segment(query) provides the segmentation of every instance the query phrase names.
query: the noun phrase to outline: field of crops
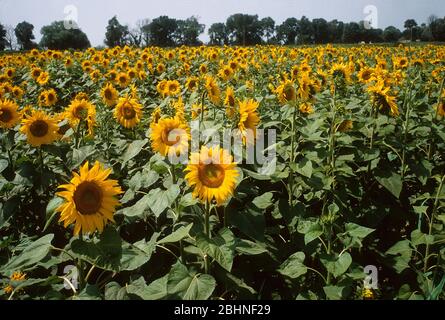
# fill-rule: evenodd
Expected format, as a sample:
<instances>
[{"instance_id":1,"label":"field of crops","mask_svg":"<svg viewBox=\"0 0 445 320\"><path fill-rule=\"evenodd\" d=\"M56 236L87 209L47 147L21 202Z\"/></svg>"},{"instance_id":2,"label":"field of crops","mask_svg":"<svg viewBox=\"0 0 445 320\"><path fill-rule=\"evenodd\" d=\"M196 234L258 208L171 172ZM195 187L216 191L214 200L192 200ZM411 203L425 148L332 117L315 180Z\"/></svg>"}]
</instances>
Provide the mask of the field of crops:
<instances>
[{"instance_id":1,"label":"field of crops","mask_svg":"<svg viewBox=\"0 0 445 320\"><path fill-rule=\"evenodd\" d=\"M445 278L445 87L445 47L432 45L386 47L382 46L328 47L291 47L269 46L243 47L115 48L78 52L38 51L0 56L0 299L444 299Z\"/></svg>"}]
</instances>

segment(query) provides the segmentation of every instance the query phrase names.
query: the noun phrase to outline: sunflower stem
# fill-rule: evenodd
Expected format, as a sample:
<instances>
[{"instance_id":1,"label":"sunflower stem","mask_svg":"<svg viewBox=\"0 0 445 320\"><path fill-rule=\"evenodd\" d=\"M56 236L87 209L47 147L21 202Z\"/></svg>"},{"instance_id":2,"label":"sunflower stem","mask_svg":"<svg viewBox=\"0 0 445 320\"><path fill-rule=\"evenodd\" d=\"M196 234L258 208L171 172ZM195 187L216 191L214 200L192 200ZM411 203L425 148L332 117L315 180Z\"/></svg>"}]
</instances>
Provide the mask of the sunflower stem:
<instances>
[{"instance_id":1,"label":"sunflower stem","mask_svg":"<svg viewBox=\"0 0 445 320\"><path fill-rule=\"evenodd\" d=\"M290 171L288 181L289 203L290 207L293 207L293 182L294 174L293 169L295 154L295 146L294 148L295 142L295 124L297 111L297 107L295 101L292 106L293 106L293 112L291 126L291 147L290 166L289 164Z\"/></svg>"},{"instance_id":2,"label":"sunflower stem","mask_svg":"<svg viewBox=\"0 0 445 320\"><path fill-rule=\"evenodd\" d=\"M80 136L81 132L82 120L80 120L77 126L75 134L75 148L78 149L80 145L80 139L81 141Z\"/></svg>"},{"instance_id":3,"label":"sunflower stem","mask_svg":"<svg viewBox=\"0 0 445 320\"><path fill-rule=\"evenodd\" d=\"M445 173L441 178L439 186L435 199L431 215L431 217L429 220L429 224L428 235L431 236L432 232L433 224L436 217L436 214L439 207L439 202L440 196L442 192L443 185L445 181ZM424 261L424 266L423 270L425 274L428 270L428 263L430 252L430 244L431 243L427 242L425 250Z\"/></svg>"},{"instance_id":4,"label":"sunflower stem","mask_svg":"<svg viewBox=\"0 0 445 320\"><path fill-rule=\"evenodd\" d=\"M431 125L431 137L433 137L433 126L438 116L440 102L442 97L440 96L442 95L441 93L444 87L444 83L445 79L444 77L441 82L441 83L437 100L436 105L436 109L434 117L432 118ZM428 151L428 160L431 160L432 156L432 155L434 152L434 138L432 138L429 144Z\"/></svg>"},{"instance_id":5,"label":"sunflower stem","mask_svg":"<svg viewBox=\"0 0 445 320\"><path fill-rule=\"evenodd\" d=\"M210 213L210 205L207 200L205 203L205 223L204 227L205 234L209 240L211 238L210 227L209 219ZM208 274L209 274L209 258L207 254L205 254L204 261L205 273Z\"/></svg>"}]
</instances>

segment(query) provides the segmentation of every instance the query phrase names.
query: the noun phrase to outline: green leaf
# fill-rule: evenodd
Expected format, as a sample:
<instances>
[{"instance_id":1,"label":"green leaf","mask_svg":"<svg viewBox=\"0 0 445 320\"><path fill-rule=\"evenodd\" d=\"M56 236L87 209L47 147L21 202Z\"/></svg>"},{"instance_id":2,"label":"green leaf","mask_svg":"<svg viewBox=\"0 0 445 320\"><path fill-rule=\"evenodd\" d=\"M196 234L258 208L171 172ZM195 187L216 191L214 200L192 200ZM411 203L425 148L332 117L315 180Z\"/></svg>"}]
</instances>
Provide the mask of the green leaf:
<instances>
[{"instance_id":1,"label":"green leaf","mask_svg":"<svg viewBox=\"0 0 445 320\"><path fill-rule=\"evenodd\" d=\"M402 190L402 180L400 175L389 171L377 170L375 176L376 180L392 194L398 199Z\"/></svg>"},{"instance_id":2,"label":"green leaf","mask_svg":"<svg viewBox=\"0 0 445 320\"><path fill-rule=\"evenodd\" d=\"M347 233L352 237L363 239L366 237L376 229L373 229L361 226L354 223L346 223L345 226L346 233Z\"/></svg>"},{"instance_id":3,"label":"green leaf","mask_svg":"<svg viewBox=\"0 0 445 320\"><path fill-rule=\"evenodd\" d=\"M116 272L126 270L134 270L145 264L150 259L150 255L136 246L123 241L122 240L117 232L113 228L109 227L102 233L98 242L76 239L71 242L71 251L80 258L103 269Z\"/></svg>"},{"instance_id":4,"label":"green leaf","mask_svg":"<svg viewBox=\"0 0 445 320\"><path fill-rule=\"evenodd\" d=\"M189 271L186 266L185 266L178 261L172 268L168 274L167 289L168 294L185 300L205 300L209 298L215 289L216 283L215 279L211 275L203 274L197 274Z\"/></svg>"},{"instance_id":5,"label":"green leaf","mask_svg":"<svg viewBox=\"0 0 445 320\"><path fill-rule=\"evenodd\" d=\"M22 271L30 269L32 267L40 261L44 259L49 252L51 248L51 242L55 236L53 234L49 234L44 236L33 242L29 245L17 256L11 258L7 264L0 268L0 273L13 272L18 270Z\"/></svg>"},{"instance_id":6,"label":"green leaf","mask_svg":"<svg viewBox=\"0 0 445 320\"><path fill-rule=\"evenodd\" d=\"M188 225L184 227L184 226L179 227L178 229L169 235L158 241L158 244L168 243L172 243L177 242L189 236L189 233L192 227L193 227L193 223L192 223Z\"/></svg>"},{"instance_id":7,"label":"green leaf","mask_svg":"<svg viewBox=\"0 0 445 320\"><path fill-rule=\"evenodd\" d=\"M260 209L266 209L272 205L273 203L272 204L273 193L271 192L267 192L257 197L252 201L254 205Z\"/></svg>"},{"instance_id":8,"label":"green leaf","mask_svg":"<svg viewBox=\"0 0 445 320\"><path fill-rule=\"evenodd\" d=\"M149 192L147 202L148 200L148 205L157 218L161 213L173 203L180 193L180 189L178 185L172 184L166 191L159 189L154 189Z\"/></svg>"},{"instance_id":9,"label":"green leaf","mask_svg":"<svg viewBox=\"0 0 445 320\"><path fill-rule=\"evenodd\" d=\"M132 159L140 153L143 147L147 144L148 140L134 140L127 148L124 153L122 157L122 163L121 167L123 168L128 161Z\"/></svg>"},{"instance_id":10,"label":"green leaf","mask_svg":"<svg viewBox=\"0 0 445 320\"><path fill-rule=\"evenodd\" d=\"M336 278L341 275L345 273L348 269L352 262L352 258L348 252L343 252L340 256L336 257L326 255L322 255L320 259L323 264L330 273Z\"/></svg>"},{"instance_id":11,"label":"green leaf","mask_svg":"<svg viewBox=\"0 0 445 320\"><path fill-rule=\"evenodd\" d=\"M268 252L268 250L261 244L256 243L249 240L242 239L237 242L236 247L236 251L242 254L249 255L256 255Z\"/></svg>"},{"instance_id":12,"label":"green leaf","mask_svg":"<svg viewBox=\"0 0 445 320\"><path fill-rule=\"evenodd\" d=\"M9 165L9 164L8 160L4 159L0 159L0 173L4 171Z\"/></svg>"},{"instance_id":13,"label":"green leaf","mask_svg":"<svg viewBox=\"0 0 445 320\"><path fill-rule=\"evenodd\" d=\"M101 300L102 298L99 288L95 285L86 284L86 286L77 296L73 296L73 300Z\"/></svg>"},{"instance_id":14,"label":"green leaf","mask_svg":"<svg viewBox=\"0 0 445 320\"><path fill-rule=\"evenodd\" d=\"M265 221L263 213L257 210L249 209L243 212L239 212L234 210L228 210L227 215L229 224L233 225L246 235L257 241L261 242L265 241L264 233L265 227Z\"/></svg>"},{"instance_id":15,"label":"green leaf","mask_svg":"<svg viewBox=\"0 0 445 320\"><path fill-rule=\"evenodd\" d=\"M305 158L304 158L298 162L295 168L294 168L296 172L308 178L311 178L313 172L313 168L312 163L311 161Z\"/></svg>"},{"instance_id":16,"label":"green leaf","mask_svg":"<svg viewBox=\"0 0 445 320\"><path fill-rule=\"evenodd\" d=\"M330 300L339 300L343 299L343 291L345 288L346 287L336 286L324 286L323 289L326 295L326 298Z\"/></svg>"},{"instance_id":17,"label":"green leaf","mask_svg":"<svg viewBox=\"0 0 445 320\"><path fill-rule=\"evenodd\" d=\"M81 147L78 149L74 149L72 154L72 158L70 168L71 170L79 168L83 163L86 159L95 153L95 149L94 146L90 145L86 145L86 146Z\"/></svg>"},{"instance_id":18,"label":"green leaf","mask_svg":"<svg viewBox=\"0 0 445 320\"><path fill-rule=\"evenodd\" d=\"M196 242L197 246L204 254L208 254L212 258L225 269L230 272L232 267L234 256L235 245L235 241L233 233L227 228L222 228L217 236L210 239L205 235L201 233L196 236Z\"/></svg>"},{"instance_id":19,"label":"green leaf","mask_svg":"<svg viewBox=\"0 0 445 320\"><path fill-rule=\"evenodd\" d=\"M127 293L135 295L145 300L159 300L165 298L167 295L167 288L168 274L155 280L147 286L146 282L142 276L130 283L127 287Z\"/></svg>"},{"instance_id":20,"label":"green leaf","mask_svg":"<svg viewBox=\"0 0 445 320\"><path fill-rule=\"evenodd\" d=\"M46 230L52 222L56 216L58 212L56 210L64 201L64 199L57 196L52 199L49 202L46 208L46 222L43 231L47 231Z\"/></svg>"},{"instance_id":21,"label":"green leaf","mask_svg":"<svg viewBox=\"0 0 445 320\"><path fill-rule=\"evenodd\" d=\"M278 271L282 274L291 278L295 279L301 276L302 275L306 274L308 268L304 265L305 255L303 252L297 252L293 254L279 267Z\"/></svg>"},{"instance_id":22,"label":"green leaf","mask_svg":"<svg viewBox=\"0 0 445 320\"><path fill-rule=\"evenodd\" d=\"M106 284L105 289L105 300L129 300L129 298L127 294L127 291L125 287L121 287L117 282L111 282Z\"/></svg>"},{"instance_id":23,"label":"green leaf","mask_svg":"<svg viewBox=\"0 0 445 320\"><path fill-rule=\"evenodd\" d=\"M148 194L146 195L145 195L134 204L133 206L127 207L123 209L118 211L118 213L121 213L126 216L131 217L138 217L142 218L144 216L144 212L148 210L149 208L150 195Z\"/></svg>"},{"instance_id":24,"label":"green leaf","mask_svg":"<svg viewBox=\"0 0 445 320\"><path fill-rule=\"evenodd\" d=\"M432 235L428 235L422 232L418 229L416 229L411 232L411 243L416 246L423 244L430 244L430 245L434 243L434 236Z\"/></svg>"},{"instance_id":25,"label":"green leaf","mask_svg":"<svg viewBox=\"0 0 445 320\"><path fill-rule=\"evenodd\" d=\"M321 226L318 222L308 221L300 221L297 228L298 232L303 233L304 235L304 240L305 244L307 244L318 238L319 236L323 234L323 231ZM303 229L303 224L306 229Z\"/></svg>"},{"instance_id":26,"label":"green leaf","mask_svg":"<svg viewBox=\"0 0 445 320\"><path fill-rule=\"evenodd\" d=\"M402 240L393 245L393 246L386 251L387 256L388 255L392 255L397 256L393 258L395 262L393 268L399 273L400 273L404 270L410 267L409 263L411 259L412 251L409 240Z\"/></svg>"}]
</instances>

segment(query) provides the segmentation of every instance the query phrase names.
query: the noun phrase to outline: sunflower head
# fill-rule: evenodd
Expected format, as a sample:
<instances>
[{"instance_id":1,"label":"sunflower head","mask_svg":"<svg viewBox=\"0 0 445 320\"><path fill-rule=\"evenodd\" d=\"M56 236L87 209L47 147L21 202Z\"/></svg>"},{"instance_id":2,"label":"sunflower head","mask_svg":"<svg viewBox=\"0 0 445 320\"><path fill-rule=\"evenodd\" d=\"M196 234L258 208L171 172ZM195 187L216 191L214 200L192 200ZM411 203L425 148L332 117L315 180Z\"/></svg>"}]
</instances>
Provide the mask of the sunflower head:
<instances>
[{"instance_id":1,"label":"sunflower head","mask_svg":"<svg viewBox=\"0 0 445 320\"><path fill-rule=\"evenodd\" d=\"M44 144L50 144L55 141L58 137L57 131L59 130L56 120L52 118L42 111L37 111L33 110L31 115L22 120L22 125L19 131L27 136L27 140L29 144L36 147L40 146Z\"/></svg>"},{"instance_id":2,"label":"sunflower head","mask_svg":"<svg viewBox=\"0 0 445 320\"><path fill-rule=\"evenodd\" d=\"M142 107L136 99L127 96L119 99L114 111L114 117L118 120L120 124L126 128L133 128L140 122L142 115Z\"/></svg>"},{"instance_id":3,"label":"sunflower head","mask_svg":"<svg viewBox=\"0 0 445 320\"><path fill-rule=\"evenodd\" d=\"M206 82L205 86L210 100L213 104L218 105L220 101L221 95L220 89L215 79L211 76L207 76L206 78Z\"/></svg>"},{"instance_id":4,"label":"sunflower head","mask_svg":"<svg viewBox=\"0 0 445 320\"><path fill-rule=\"evenodd\" d=\"M384 81L378 80L376 84L367 88L368 92L371 96L371 100L374 106L383 112L388 113L392 116L398 116L399 112L398 107L396 101L396 97L389 94L390 88L385 85Z\"/></svg>"},{"instance_id":5,"label":"sunflower head","mask_svg":"<svg viewBox=\"0 0 445 320\"><path fill-rule=\"evenodd\" d=\"M69 183L58 187L64 190L56 194L64 199L64 203L56 209L60 214L59 222L63 222L65 228L74 223L74 235L92 233L96 231L102 232L105 226L109 221L114 222L113 216L115 209L119 204L116 196L123 193L116 180L107 179L112 169L104 169L102 165L96 161L93 167L89 169L89 163L87 162L81 167L79 173L73 173L73 177Z\"/></svg>"},{"instance_id":6,"label":"sunflower head","mask_svg":"<svg viewBox=\"0 0 445 320\"><path fill-rule=\"evenodd\" d=\"M223 205L232 194L235 188L239 174L236 167L236 163L234 163L231 155L225 150L219 147L208 148L203 146L199 153L192 153L190 161L185 170L187 173L185 177L188 183L193 189L192 195L203 203L210 203L214 200L218 206Z\"/></svg>"},{"instance_id":7,"label":"sunflower head","mask_svg":"<svg viewBox=\"0 0 445 320\"><path fill-rule=\"evenodd\" d=\"M106 104L109 106L113 106L115 105L119 95L117 91L110 82L102 88L101 93L102 98L105 104Z\"/></svg>"},{"instance_id":8,"label":"sunflower head","mask_svg":"<svg viewBox=\"0 0 445 320\"><path fill-rule=\"evenodd\" d=\"M159 153L164 156L171 155L178 155L183 153L188 150L188 145L190 137L188 128L179 118L175 117L176 118L167 118L161 119L156 123L152 123L151 128L151 132L150 136L152 143L152 148Z\"/></svg>"},{"instance_id":9,"label":"sunflower head","mask_svg":"<svg viewBox=\"0 0 445 320\"><path fill-rule=\"evenodd\" d=\"M239 103L239 117L238 128L240 132L244 144L249 143L253 143L256 138L256 130L258 123L259 125L260 119L257 110L259 103L251 98L247 100L241 101Z\"/></svg>"},{"instance_id":10,"label":"sunflower head","mask_svg":"<svg viewBox=\"0 0 445 320\"><path fill-rule=\"evenodd\" d=\"M14 102L10 100L6 99L4 100L0 100L0 127L3 128L8 128L8 129L13 127L18 123L20 122L21 116L20 112L18 110L18 105Z\"/></svg>"},{"instance_id":11,"label":"sunflower head","mask_svg":"<svg viewBox=\"0 0 445 320\"><path fill-rule=\"evenodd\" d=\"M275 90L276 93L279 101L283 104L296 101L296 95L297 93L294 84L294 82L289 80L284 80Z\"/></svg>"}]
</instances>

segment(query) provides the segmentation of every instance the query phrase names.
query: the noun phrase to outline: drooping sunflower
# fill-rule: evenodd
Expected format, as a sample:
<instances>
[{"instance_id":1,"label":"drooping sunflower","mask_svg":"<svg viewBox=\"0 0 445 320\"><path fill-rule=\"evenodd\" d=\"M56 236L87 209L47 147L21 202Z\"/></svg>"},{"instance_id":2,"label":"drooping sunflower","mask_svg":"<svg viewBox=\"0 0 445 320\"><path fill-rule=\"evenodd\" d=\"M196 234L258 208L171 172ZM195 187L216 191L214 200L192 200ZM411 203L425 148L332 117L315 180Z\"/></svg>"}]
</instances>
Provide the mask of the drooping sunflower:
<instances>
[{"instance_id":1,"label":"drooping sunflower","mask_svg":"<svg viewBox=\"0 0 445 320\"><path fill-rule=\"evenodd\" d=\"M58 136L57 131L58 133L59 128L56 120L47 115L45 112L33 110L30 116L26 116L26 118L22 120L22 125L19 131L27 136L27 142L31 145L35 147L40 146L44 144L50 144L57 140Z\"/></svg>"},{"instance_id":2,"label":"drooping sunflower","mask_svg":"<svg viewBox=\"0 0 445 320\"><path fill-rule=\"evenodd\" d=\"M136 99L127 96L119 99L114 111L114 117L118 120L120 124L126 128L133 128L140 122L142 115L142 107Z\"/></svg>"},{"instance_id":3,"label":"drooping sunflower","mask_svg":"<svg viewBox=\"0 0 445 320\"><path fill-rule=\"evenodd\" d=\"M152 123L151 128L151 132L150 136L152 143L152 148L159 153L164 156L170 155L178 155L188 150L188 145L190 137L189 130L187 126L176 117L174 118L167 118L161 119L156 123Z\"/></svg>"},{"instance_id":4,"label":"drooping sunflower","mask_svg":"<svg viewBox=\"0 0 445 320\"><path fill-rule=\"evenodd\" d=\"M385 86L384 81L380 80L375 84L367 88L367 90L371 97L371 100L374 106L379 109L384 113L389 112L390 115L395 117L399 115L398 107L396 101L396 97L390 94L390 88Z\"/></svg>"},{"instance_id":5,"label":"drooping sunflower","mask_svg":"<svg viewBox=\"0 0 445 320\"><path fill-rule=\"evenodd\" d=\"M302 103L301 103L299 107L299 111L304 114L310 114L314 112L314 111L313 107L311 103L307 101L306 101Z\"/></svg>"},{"instance_id":6,"label":"drooping sunflower","mask_svg":"<svg viewBox=\"0 0 445 320\"><path fill-rule=\"evenodd\" d=\"M193 189L192 195L203 203L210 203L214 200L218 206L223 205L234 192L239 174L232 157L229 152L219 147L208 148L203 146L199 153L192 153L189 163L185 169L186 173L185 178L188 183Z\"/></svg>"},{"instance_id":7,"label":"drooping sunflower","mask_svg":"<svg viewBox=\"0 0 445 320\"><path fill-rule=\"evenodd\" d=\"M101 95L104 102L106 104L109 106L114 106L116 103L119 96L118 92L111 83L109 83L103 87L101 91Z\"/></svg>"},{"instance_id":8,"label":"drooping sunflower","mask_svg":"<svg viewBox=\"0 0 445 320\"><path fill-rule=\"evenodd\" d=\"M221 97L220 98L221 94L220 89L215 79L211 76L207 76L206 78L206 82L205 86L210 100L213 104L218 105L220 101Z\"/></svg>"},{"instance_id":9,"label":"drooping sunflower","mask_svg":"<svg viewBox=\"0 0 445 320\"><path fill-rule=\"evenodd\" d=\"M256 138L256 128L260 120L257 110L259 103L252 99L241 101L239 103L239 117L238 128L242 136L243 142L244 144L249 143L253 143Z\"/></svg>"},{"instance_id":10,"label":"drooping sunflower","mask_svg":"<svg viewBox=\"0 0 445 320\"><path fill-rule=\"evenodd\" d=\"M9 128L7 129L14 127L21 119L21 115L19 111L18 110L18 105L14 102L10 100L6 99L2 100L0 100L0 127L3 128Z\"/></svg>"},{"instance_id":11,"label":"drooping sunflower","mask_svg":"<svg viewBox=\"0 0 445 320\"><path fill-rule=\"evenodd\" d=\"M284 80L275 90L278 99L280 103L285 104L289 102L292 102L296 100L296 90L294 84L294 82L289 80Z\"/></svg>"},{"instance_id":12,"label":"drooping sunflower","mask_svg":"<svg viewBox=\"0 0 445 320\"><path fill-rule=\"evenodd\" d=\"M343 120L339 125L338 123L337 130L335 131L342 132L346 132L352 129L353 129L353 124L352 120Z\"/></svg>"},{"instance_id":13,"label":"drooping sunflower","mask_svg":"<svg viewBox=\"0 0 445 320\"><path fill-rule=\"evenodd\" d=\"M68 184L61 185L57 188L65 190L57 193L57 195L65 199L64 203L56 209L60 214L59 222L63 222L65 228L74 223L74 235L92 233L96 231L102 232L105 226L109 221L114 222L113 216L115 209L119 204L116 196L123 193L116 180L107 179L111 172L111 169L105 169L97 160L91 170L87 161L80 169L80 173L73 172L73 177Z\"/></svg>"}]
</instances>

